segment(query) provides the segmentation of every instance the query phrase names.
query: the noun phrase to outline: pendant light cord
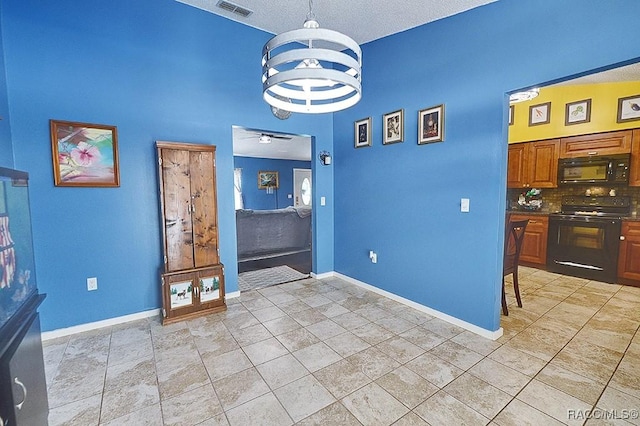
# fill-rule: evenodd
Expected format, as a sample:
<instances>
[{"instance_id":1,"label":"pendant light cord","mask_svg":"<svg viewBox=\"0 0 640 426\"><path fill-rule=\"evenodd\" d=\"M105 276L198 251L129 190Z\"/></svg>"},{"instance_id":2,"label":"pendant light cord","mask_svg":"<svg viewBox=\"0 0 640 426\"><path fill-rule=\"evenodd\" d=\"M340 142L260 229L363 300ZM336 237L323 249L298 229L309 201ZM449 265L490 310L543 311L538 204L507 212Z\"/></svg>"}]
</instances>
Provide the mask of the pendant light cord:
<instances>
[{"instance_id":1,"label":"pendant light cord","mask_svg":"<svg viewBox=\"0 0 640 426\"><path fill-rule=\"evenodd\" d=\"M307 20L316 20L316 18L313 12L313 0L309 0L309 12L307 16Z\"/></svg>"}]
</instances>

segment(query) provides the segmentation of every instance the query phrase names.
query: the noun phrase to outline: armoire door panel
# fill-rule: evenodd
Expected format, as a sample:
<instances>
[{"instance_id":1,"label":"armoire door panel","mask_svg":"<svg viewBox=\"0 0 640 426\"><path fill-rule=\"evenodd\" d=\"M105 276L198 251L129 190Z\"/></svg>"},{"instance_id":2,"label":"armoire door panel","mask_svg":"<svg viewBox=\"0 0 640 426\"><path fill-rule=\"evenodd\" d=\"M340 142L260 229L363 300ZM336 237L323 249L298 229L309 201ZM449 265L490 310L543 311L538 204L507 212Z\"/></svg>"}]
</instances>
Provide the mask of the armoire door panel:
<instances>
[{"instance_id":1,"label":"armoire door panel","mask_svg":"<svg viewBox=\"0 0 640 426\"><path fill-rule=\"evenodd\" d=\"M194 241L194 267L200 267L219 263L217 241L217 223L214 165L213 152L192 152L190 156L191 184L191 195L193 206L192 212Z\"/></svg>"},{"instance_id":2,"label":"armoire door panel","mask_svg":"<svg viewBox=\"0 0 640 426\"><path fill-rule=\"evenodd\" d=\"M189 151L163 149L162 153L163 159L162 164L164 200L164 207L166 247L168 269L173 271L192 268L194 263L193 254L193 233L191 216L190 181Z\"/></svg>"}]
</instances>

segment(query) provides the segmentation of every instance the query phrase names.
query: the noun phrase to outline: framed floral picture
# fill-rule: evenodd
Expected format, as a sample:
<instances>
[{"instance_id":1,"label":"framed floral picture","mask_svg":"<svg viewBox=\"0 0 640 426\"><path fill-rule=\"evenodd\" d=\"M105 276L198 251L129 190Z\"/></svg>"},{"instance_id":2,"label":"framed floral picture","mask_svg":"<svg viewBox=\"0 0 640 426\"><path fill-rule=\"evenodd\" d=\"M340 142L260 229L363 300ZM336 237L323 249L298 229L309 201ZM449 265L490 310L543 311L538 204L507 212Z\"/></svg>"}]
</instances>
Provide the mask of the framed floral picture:
<instances>
[{"instance_id":1,"label":"framed floral picture","mask_svg":"<svg viewBox=\"0 0 640 426\"><path fill-rule=\"evenodd\" d=\"M425 144L435 142L440 142L444 140L444 104L439 105L419 111L418 124L418 144Z\"/></svg>"},{"instance_id":2,"label":"framed floral picture","mask_svg":"<svg viewBox=\"0 0 640 426\"><path fill-rule=\"evenodd\" d=\"M371 146L371 125L372 121L370 117L363 119L354 122L354 130L355 148Z\"/></svg>"},{"instance_id":3,"label":"framed floral picture","mask_svg":"<svg viewBox=\"0 0 640 426\"><path fill-rule=\"evenodd\" d=\"M540 125L550 123L550 118L551 102L535 105L529 107L529 126Z\"/></svg>"},{"instance_id":4,"label":"framed floral picture","mask_svg":"<svg viewBox=\"0 0 640 426\"><path fill-rule=\"evenodd\" d=\"M618 123L630 121L640 120L640 94L632 96L619 98L618 102L617 121Z\"/></svg>"},{"instance_id":5,"label":"framed floral picture","mask_svg":"<svg viewBox=\"0 0 640 426\"><path fill-rule=\"evenodd\" d=\"M117 130L115 126L75 122L50 120L50 128L55 186L86 187L119 187L119 180Z\"/></svg>"},{"instance_id":6,"label":"framed floral picture","mask_svg":"<svg viewBox=\"0 0 640 426\"><path fill-rule=\"evenodd\" d=\"M586 123L590 122L591 108L591 99L586 99L584 100L578 101L566 104L565 113L565 124L566 126L575 124Z\"/></svg>"},{"instance_id":7,"label":"framed floral picture","mask_svg":"<svg viewBox=\"0 0 640 426\"><path fill-rule=\"evenodd\" d=\"M399 110L383 115L383 144L390 144L404 141L404 113L403 108Z\"/></svg>"}]
</instances>

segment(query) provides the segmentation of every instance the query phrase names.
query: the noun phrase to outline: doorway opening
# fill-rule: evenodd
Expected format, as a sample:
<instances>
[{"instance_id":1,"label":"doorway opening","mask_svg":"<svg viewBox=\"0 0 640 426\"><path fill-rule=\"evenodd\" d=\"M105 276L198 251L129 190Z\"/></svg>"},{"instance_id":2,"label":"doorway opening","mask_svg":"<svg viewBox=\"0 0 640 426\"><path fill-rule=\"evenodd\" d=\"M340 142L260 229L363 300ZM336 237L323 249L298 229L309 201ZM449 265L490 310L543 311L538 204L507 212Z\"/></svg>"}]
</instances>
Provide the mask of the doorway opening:
<instances>
[{"instance_id":1,"label":"doorway opening","mask_svg":"<svg viewBox=\"0 0 640 426\"><path fill-rule=\"evenodd\" d=\"M236 222L239 286L241 292L309 277L312 265L312 187L311 136L233 126L234 166L234 189L236 200Z\"/></svg>"},{"instance_id":2,"label":"doorway opening","mask_svg":"<svg viewBox=\"0 0 640 426\"><path fill-rule=\"evenodd\" d=\"M506 277L506 296L509 307L509 317L501 316L501 324L507 334L540 317L539 313L553 317L562 310L572 309L593 291L593 286L583 273L551 273L547 265L557 261L548 235L561 235L553 226L553 218L564 215L571 205L578 205L588 198L590 207L578 209L590 213L615 198L616 204L629 202L633 208L625 211L629 215L637 214L637 208L640 197L640 187L629 184L602 184L567 185L559 184L558 161L563 158L588 157L593 155L616 154L616 150L629 152L631 144L608 142L607 152L591 149L595 140L621 140L640 129L640 114L633 120L627 119L624 100L635 96L640 99L637 89L640 78L640 63L627 63L621 66L539 87L538 97L524 102L512 103L508 106L509 128L507 178L507 221L529 219L521 254L519 279L523 308L516 307L511 277ZM589 254L618 259L619 244L613 244L604 252L589 248ZM592 262L573 261L571 267L577 270L589 268ZM615 275L620 269L617 261L609 267ZM606 291L613 291L614 287L604 284Z\"/></svg>"}]
</instances>

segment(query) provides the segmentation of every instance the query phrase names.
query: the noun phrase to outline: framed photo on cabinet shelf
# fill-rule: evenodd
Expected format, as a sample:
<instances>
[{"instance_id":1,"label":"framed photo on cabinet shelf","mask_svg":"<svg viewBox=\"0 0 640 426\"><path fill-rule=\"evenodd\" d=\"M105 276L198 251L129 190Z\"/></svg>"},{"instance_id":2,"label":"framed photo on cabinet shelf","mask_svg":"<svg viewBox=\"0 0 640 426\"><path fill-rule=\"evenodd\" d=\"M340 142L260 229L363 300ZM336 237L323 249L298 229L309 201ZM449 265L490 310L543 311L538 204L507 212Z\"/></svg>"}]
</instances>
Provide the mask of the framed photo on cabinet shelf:
<instances>
[{"instance_id":1,"label":"framed photo on cabinet shelf","mask_svg":"<svg viewBox=\"0 0 640 426\"><path fill-rule=\"evenodd\" d=\"M617 121L618 123L630 121L640 120L640 94L621 98L618 100Z\"/></svg>"},{"instance_id":2,"label":"framed photo on cabinet shelf","mask_svg":"<svg viewBox=\"0 0 640 426\"><path fill-rule=\"evenodd\" d=\"M550 123L550 118L551 102L535 105L529 107L529 126L541 125Z\"/></svg>"},{"instance_id":3,"label":"framed photo on cabinet shelf","mask_svg":"<svg viewBox=\"0 0 640 426\"><path fill-rule=\"evenodd\" d=\"M586 123L590 122L591 108L591 99L586 99L584 100L578 101L566 104L565 111L565 124L566 126L575 124Z\"/></svg>"},{"instance_id":4,"label":"framed photo on cabinet shelf","mask_svg":"<svg viewBox=\"0 0 640 426\"><path fill-rule=\"evenodd\" d=\"M269 189L267 188L278 189L279 187L279 175L278 171L258 171L258 189Z\"/></svg>"},{"instance_id":5,"label":"framed photo on cabinet shelf","mask_svg":"<svg viewBox=\"0 0 640 426\"><path fill-rule=\"evenodd\" d=\"M372 121L371 117L363 119L354 122L354 136L355 148L371 146L371 125Z\"/></svg>"},{"instance_id":6,"label":"framed photo on cabinet shelf","mask_svg":"<svg viewBox=\"0 0 640 426\"><path fill-rule=\"evenodd\" d=\"M54 120L50 120L50 129L55 186L84 187L119 187L119 180L117 133L116 126Z\"/></svg>"},{"instance_id":7,"label":"framed photo on cabinet shelf","mask_svg":"<svg viewBox=\"0 0 640 426\"><path fill-rule=\"evenodd\" d=\"M399 110L383 115L383 144L389 144L403 142L404 138L404 113L403 108Z\"/></svg>"},{"instance_id":8,"label":"framed photo on cabinet shelf","mask_svg":"<svg viewBox=\"0 0 640 426\"><path fill-rule=\"evenodd\" d=\"M418 144L426 144L434 142L440 142L444 140L444 104L428 108L419 111L418 124Z\"/></svg>"}]
</instances>

